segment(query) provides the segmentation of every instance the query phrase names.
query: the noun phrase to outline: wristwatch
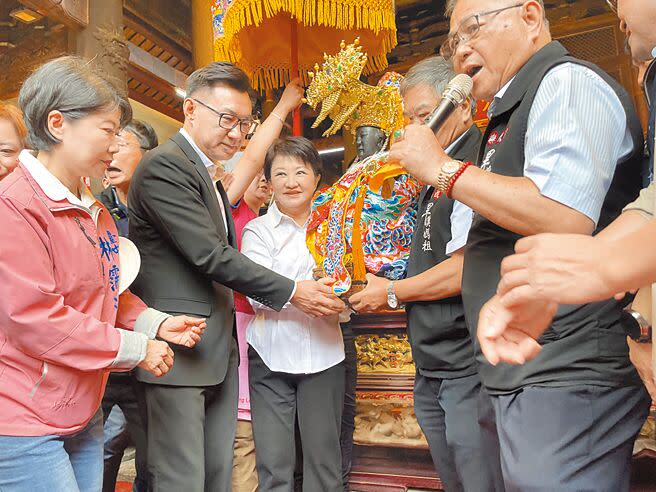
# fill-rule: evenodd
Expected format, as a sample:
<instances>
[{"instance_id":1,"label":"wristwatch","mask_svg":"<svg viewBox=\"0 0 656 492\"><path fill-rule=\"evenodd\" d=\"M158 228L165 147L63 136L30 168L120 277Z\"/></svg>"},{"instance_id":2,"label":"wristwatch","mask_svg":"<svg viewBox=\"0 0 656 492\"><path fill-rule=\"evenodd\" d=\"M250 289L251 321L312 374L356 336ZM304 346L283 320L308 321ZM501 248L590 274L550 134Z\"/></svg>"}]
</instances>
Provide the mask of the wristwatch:
<instances>
[{"instance_id":1,"label":"wristwatch","mask_svg":"<svg viewBox=\"0 0 656 492\"><path fill-rule=\"evenodd\" d=\"M394 283L395 282L391 281L388 283L387 290L387 302L388 306L392 309L397 309L399 306L399 302L394 290Z\"/></svg>"},{"instance_id":2,"label":"wristwatch","mask_svg":"<svg viewBox=\"0 0 656 492\"><path fill-rule=\"evenodd\" d=\"M463 165L463 162L455 160L449 161L443 164L439 172L437 181L436 188L440 193L444 194L447 192L451 179L458 171Z\"/></svg>"},{"instance_id":3,"label":"wristwatch","mask_svg":"<svg viewBox=\"0 0 656 492\"><path fill-rule=\"evenodd\" d=\"M629 308L624 309L635 321L640 329L633 330L628 334L635 342L640 343L652 343L652 326L639 312Z\"/></svg>"}]
</instances>

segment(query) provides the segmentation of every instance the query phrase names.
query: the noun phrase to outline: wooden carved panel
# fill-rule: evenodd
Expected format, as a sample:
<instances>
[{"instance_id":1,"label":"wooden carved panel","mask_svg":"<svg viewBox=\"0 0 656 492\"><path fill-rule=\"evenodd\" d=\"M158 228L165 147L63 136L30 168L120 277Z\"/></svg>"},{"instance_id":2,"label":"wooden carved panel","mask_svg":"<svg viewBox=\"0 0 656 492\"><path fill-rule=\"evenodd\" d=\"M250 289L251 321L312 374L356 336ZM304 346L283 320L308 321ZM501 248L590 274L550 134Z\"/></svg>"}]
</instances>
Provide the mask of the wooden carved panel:
<instances>
[{"instance_id":1,"label":"wooden carved panel","mask_svg":"<svg viewBox=\"0 0 656 492\"><path fill-rule=\"evenodd\" d=\"M413 410L413 397L411 393L382 392L357 392L357 411L355 420L354 443L360 445L428 449L428 444L420 428Z\"/></svg>"},{"instance_id":2,"label":"wooden carved panel","mask_svg":"<svg viewBox=\"0 0 656 492\"><path fill-rule=\"evenodd\" d=\"M356 400L356 412L354 440L357 445L378 447L428 450L427 442L417 422L413 407L413 390L415 369L410 346L406 332L406 316L404 311L398 310L374 314L353 316L351 324L356 336L355 340L358 372Z\"/></svg>"},{"instance_id":3,"label":"wooden carved panel","mask_svg":"<svg viewBox=\"0 0 656 492\"><path fill-rule=\"evenodd\" d=\"M415 368L407 335L385 334L370 334L357 336L355 341L358 361L358 374L376 373L395 374L415 374Z\"/></svg>"}]
</instances>

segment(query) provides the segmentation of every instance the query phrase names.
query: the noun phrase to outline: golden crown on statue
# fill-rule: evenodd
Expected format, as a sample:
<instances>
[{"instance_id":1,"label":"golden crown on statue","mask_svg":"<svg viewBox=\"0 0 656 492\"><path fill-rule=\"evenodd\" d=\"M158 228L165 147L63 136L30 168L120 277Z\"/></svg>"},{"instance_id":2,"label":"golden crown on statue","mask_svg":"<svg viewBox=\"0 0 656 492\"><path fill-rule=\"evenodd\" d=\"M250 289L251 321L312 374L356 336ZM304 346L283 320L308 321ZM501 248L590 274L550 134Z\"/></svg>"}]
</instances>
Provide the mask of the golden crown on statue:
<instances>
[{"instance_id":1,"label":"golden crown on statue","mask_svg":"<svg viewBox=\"0 0 656 492\"><path fill-rule=\"evenodd\" d=\"M306 92L305 102L315 109L321 104L321 112L311 127L316 128L329 116L333 124L322 135L328 136L336 133L343 126L354 133L357 128L363 126L374 126L380 128L388 135L394 130L403 126L402 102L398 89L391 86L373 86L362 83L359 79L363 69L367 62L367 54L362 52L362 48L359 44L359 38L347 46L343 40L340 44L341 49L334 57L324 53L324 62L322 66L315 64L315 72L307 73L312 80Z\"/></svg>"}]
</instances>

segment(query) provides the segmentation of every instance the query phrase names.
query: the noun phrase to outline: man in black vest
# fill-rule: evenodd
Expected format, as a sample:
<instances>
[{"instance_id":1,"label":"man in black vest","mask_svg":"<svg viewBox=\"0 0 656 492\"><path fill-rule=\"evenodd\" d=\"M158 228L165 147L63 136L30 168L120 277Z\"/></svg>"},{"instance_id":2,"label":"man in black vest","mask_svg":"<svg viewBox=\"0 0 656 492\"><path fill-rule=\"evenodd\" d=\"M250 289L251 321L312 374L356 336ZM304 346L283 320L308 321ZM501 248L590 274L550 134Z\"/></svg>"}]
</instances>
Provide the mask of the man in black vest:
<instances>
[{"instance_id":1,"label":"man in black vest","mask_svg":"<svg viewBox=\"0 0 656 492\"><path fill-rule=\"evenodd\" d=\"M492 100L489 112L490 120L478 158L480 168L448 158L429 129L414 124L406 128L404 138L392 147L391 157L399 160L409 171L444 194L470 206L476 212L465 251L462 292L468 326L474 336L480 309L496 292L501 261L513 252L515 242L522 237L544 232L570 232L590 234L611 222L640 190L643 143L639 122L628 95L613 79L593 65L571 57L560 43L552 42L542 0L514 2L507 0L450 0L446 9L451 18L451 31L441 53L454 61L455 70L473 77L475 97ZM650 402L629 357L622 320L622 304L614 300L594 304L562 306L541 340L541 354L522 366L492 365L476 350L482 380L491 395L499 438L505 487L511 491L544 490L629 490L632 444L646 416Z\"/></svg>"},{"instance_id":2,"label":"man in black vest","mask_svg":"<svg viewBox=\"0 0 656 492\"><path fill-rule=\"evenodd\" d=\"M503 491L499 460L484 452L479 424L479 407L490 410L489 398L481 386L460 294L464 247L473 216L472 210L463 204L447 198L438 198L433 186L424 186L419 199L418 221L411 248L406 279L392 282L369 274L367 288L349 298L353 308L361 312L397 307L398 303L407 303L408 334L416 367L414 390L414 407L416 416L429 445L435 466L447 491ZM410 69L401 85L405 116L415 122L422 124L436 107L447 84L455 75L450 63L436 56L424 60ZM470 161L475 160L483 137L473 121L474 102L469 100L458 108L438 134L438 140L452 158Z\"/></svg>"},{"instance_id":3,"label":"man in black vest","mask_svg":"<svg viewBox=\"0 0 656 492\"><path fill-rule=\"evenodd\" d=\"M656 262L650 261L656 229L653 220L656 210L656 185L652 182L641 194L639 199L625 208L625 212L599 235L593 237L578 235L538 235L518 242L516 248L517 254L503 261L499 295L487 304L479 325L479 336L482 346L489 358L510 361L527 358L537 353L532 339L539 337L547 326L543 316L530 316L526 314L542 311L548 302L571 303L588 302L608 298L619 292L638 288L651 283L656 279ZM653 28L656 18L656 4L648 0L609 2L618 13L622 26L627 33L634 63L646 66L642 83L649 107L648 147L650 159L645 175L652 174L654 166L654 124L656 116L656 32ZM642 325L643 331L636 331L634 336L641 345L631 344L632 358L652 395L656 399L656 386L652 370L651 339L648 326ZM576 285L577 289L570 289L567 285ZM508 342L508 337L514 338L515 342Z\"/></svg>"}]
</instances>

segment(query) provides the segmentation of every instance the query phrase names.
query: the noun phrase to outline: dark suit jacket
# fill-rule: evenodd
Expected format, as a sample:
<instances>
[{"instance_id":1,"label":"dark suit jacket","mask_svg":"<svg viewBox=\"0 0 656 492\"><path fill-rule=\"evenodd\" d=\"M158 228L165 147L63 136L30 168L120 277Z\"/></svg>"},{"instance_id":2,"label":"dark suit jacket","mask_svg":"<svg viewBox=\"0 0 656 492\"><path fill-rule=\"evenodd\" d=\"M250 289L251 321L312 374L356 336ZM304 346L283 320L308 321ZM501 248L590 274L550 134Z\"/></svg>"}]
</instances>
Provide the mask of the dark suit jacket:
<instances>
[{"instance_id":1,"label":"dark suit jacket","mask_svg":"<svg viewBox=\"0 0 656 492\"><path fill-rule=\"evenodd\" d=\"M140 274L130 289L153 308L172 314L186 314L207 318L207 328L201 341L193 349L171 345L175 353L174 368L165 376L157 379L141 369L136 372L141 381L161 384L188 386L208 386L221 383L225 378L232 342L234 326L233 290L238 291L278 311L289 300L295 283L253 262L237 251L234 227L227 198L220 185L228 226L226 231L214 185L203 163L184 136L178 133L169 140L144 156L132 179L129 194L130 238L138 247L142 260Z\"/></svg>"}]
</instances>

